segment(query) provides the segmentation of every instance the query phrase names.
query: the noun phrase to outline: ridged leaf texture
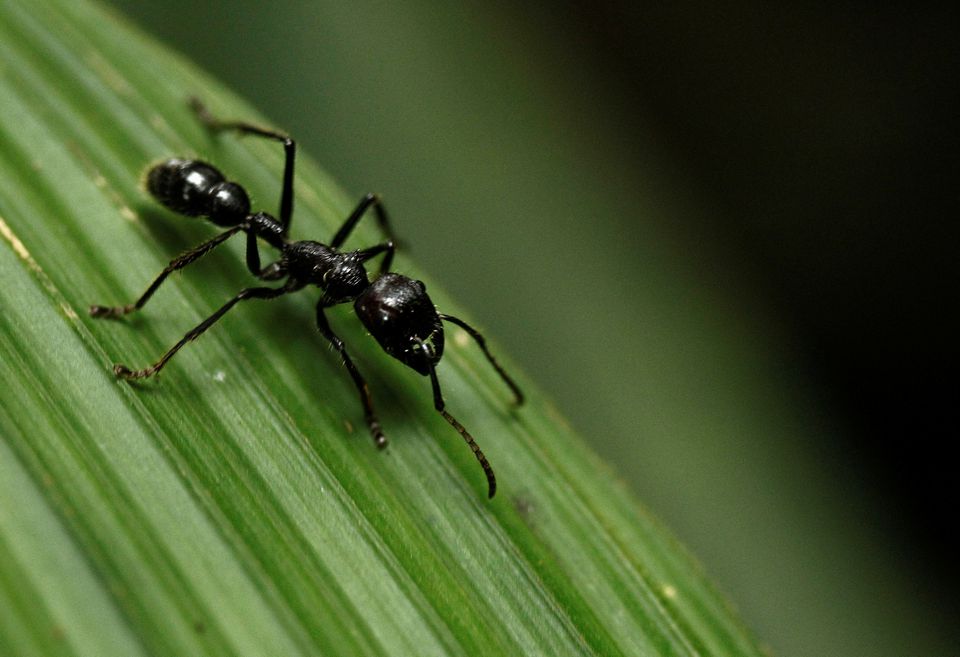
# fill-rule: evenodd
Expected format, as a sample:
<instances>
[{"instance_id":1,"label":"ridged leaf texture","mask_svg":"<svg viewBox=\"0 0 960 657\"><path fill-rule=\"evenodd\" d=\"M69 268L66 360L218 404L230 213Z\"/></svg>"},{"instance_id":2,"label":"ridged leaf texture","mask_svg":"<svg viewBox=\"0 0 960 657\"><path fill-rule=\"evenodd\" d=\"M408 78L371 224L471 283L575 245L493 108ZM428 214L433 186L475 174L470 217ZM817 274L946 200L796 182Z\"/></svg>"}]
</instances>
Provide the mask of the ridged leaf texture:
<instances>
[{"instance_id":1,"label":"ridged leaf texture","mask_svg":"<svg viewBox=\"0 0 960 657\"><path fill-rule=\"evenodd\" d=\"M199 94L221 116L269 122L221 85L97 5L82 1L0 1L0 618L0 655L379 655L718 655L759 655L757 645L688 555L639 505L491 338L492 346L529 395L525 407L512 408L509 392L462 330L451 330L440 372L449 408L474 434L499 474L500 493L488 502L482 472L456 433L433 411L429 382L385 355L344 306L331 319L367 376L391 443L383 453L373 448L352 381L314 326L315 289L273 301L242 303L199 340L187 346L155 381L133 384L116 380L110 369L116 361L142 367L250 281L240 237L169 280L142 313L122 321L93 320L86 312L90 304L131 302L174 256L216 233L203 221L176 216L153 203L139 183L146 165L173 155L204 157L247 186L257 206L272 212L279 196L282 150L276 143L208 134L187 108L186 97ZM329 239L356 202L301 152L296 183L295 238ZM437 306L481 326L426 278ZM372 222L350 238L351 249L373 244L380 238ZM413 257L403 253L394 267L422 279ZM416 247L395 216L397 232Z\"/></svg>"}]
</instances>

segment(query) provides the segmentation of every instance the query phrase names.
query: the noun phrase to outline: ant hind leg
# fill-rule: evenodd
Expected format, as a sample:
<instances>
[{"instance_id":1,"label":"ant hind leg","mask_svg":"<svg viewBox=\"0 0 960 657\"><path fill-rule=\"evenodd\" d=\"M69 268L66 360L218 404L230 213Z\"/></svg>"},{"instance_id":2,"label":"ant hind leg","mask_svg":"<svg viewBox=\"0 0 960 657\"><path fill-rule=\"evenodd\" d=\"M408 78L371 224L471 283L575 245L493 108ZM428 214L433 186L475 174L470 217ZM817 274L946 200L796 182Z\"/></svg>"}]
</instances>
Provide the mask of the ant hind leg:
<instances>
[{"instance_id":1,"label":"ant hind leg","mask_svg":"<svg viewBox=\"0 0 960 657\"><path fill-rule=\"evenodd\" d=\"M243 226L236 226L184 253L173 260L168 265L152 283L136 302L120 306L109 307L100 305L90 305L89 314L96 318L117 318L141 309L170 274L184 268L208 253L227 239L243 229Z\"/></svg>"},{"instance_id":2,"label":"ant hind leg","mask_svg":"<svg viewBox=\"0 0 960 657\"><path fill-rule=\"evenodd\" d=\"M277 131L260 127L244 121L224 121L213 116L205 105L196 97L191 97L188 104L202 123L209 129L215 132L219 132L231 130L243 135L248 134L278 141L283 144L285 153L283 180L278 219L284 228L284 236L288 233L292 217L294 197L293 189L296 142L287 134Z\"/></svg>"},{"instance_id":3,"label":"ant hind leg","mask_svg":"<svg viewBox=\"0 0 960 657\"><path fill-rule=\"evenodd\" d=\"M183 338L166 352L159 360L149 367L139 370L132 370L122 364L115 364L114 369L115 375L127 379L136 379L149 377L159 372L172 357L184 346L189 342L195 340L207 330L238 302L249 299L272 299L291 291L288 286L277 288L264 287L244 289L205 320L185 334Z\"/></svg>"}]
</instances>

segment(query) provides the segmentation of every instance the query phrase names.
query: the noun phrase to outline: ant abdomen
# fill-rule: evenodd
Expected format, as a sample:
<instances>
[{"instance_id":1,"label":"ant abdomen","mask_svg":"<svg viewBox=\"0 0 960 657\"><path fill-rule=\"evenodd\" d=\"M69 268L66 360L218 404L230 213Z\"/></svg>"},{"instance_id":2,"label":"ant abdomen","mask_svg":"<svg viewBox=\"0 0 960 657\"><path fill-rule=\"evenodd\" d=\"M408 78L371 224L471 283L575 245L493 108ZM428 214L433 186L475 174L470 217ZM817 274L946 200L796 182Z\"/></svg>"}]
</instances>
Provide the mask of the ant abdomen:
<instances>
[{"instance_id":1,"label":"ant abdomen","mask_svg":"<svg viewBox=\"0 0 960 657\"><path fill-rule=\"evenodd\" d=\"M209 207L209 192L215 185L224 181L224 176L214 167L203 162L173 158L162 162L153 166L147 173L146 184L148 192L166 207L180 214L191 216L205 215Z\"/></svg>"},{"instance_id":2,"label":"ant abdomen","mask_svg":"<svg viewBox=\"0 0 960 657\"><path fill-rule=\"evenodd\" d=\"M155 165L147 171L146 180L147 191L167 208L185 216L206 216L214 223L221 226L233 226L238 224L250 214L250 201L241 185L227 181L221 172L210 164L201 161L172 158Z\"/></svg>"}]
</instances>

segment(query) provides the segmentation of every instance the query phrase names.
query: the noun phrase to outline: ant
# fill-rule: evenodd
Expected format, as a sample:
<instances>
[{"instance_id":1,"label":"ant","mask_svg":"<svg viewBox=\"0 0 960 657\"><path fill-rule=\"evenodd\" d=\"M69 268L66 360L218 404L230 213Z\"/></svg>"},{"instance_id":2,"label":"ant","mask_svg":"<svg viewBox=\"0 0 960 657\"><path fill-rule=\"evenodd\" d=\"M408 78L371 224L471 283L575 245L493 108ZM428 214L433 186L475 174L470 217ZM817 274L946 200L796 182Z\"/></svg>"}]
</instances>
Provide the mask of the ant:
<instances>
[{"instance_id":1,"label":"ant","mask_svg":"<svg viewBox=\"0 0 960 657\"><path fill-rule=\"evenodd\" d=\"M314 284L322 291L316 310L316 328L337 350L358 391L369 430L378 449L388 444L375 411L368 385L347 352L344 342L332 331L324 310L338 304L352 302L357 316L385 352L431 381L435 409L463 437L486 474L490 499L496 492L496 480L493 469L468 430L446 410L436 370L444 349L443 321L456 324L475 340L489 362L512 392L518 406L525 400L522 391L491 354L482 335L461 319L436 311L423 282L389 271L396 248L388 216L379 196L367 193L327 245L316 241L291 241L287 238L293 211L293 187L296 144L288 135L240 121L222 121L213 117L200 101L192 97L189 104L201 122L214 133L231 131L241 135L252 135L282 142L286 154L278 219L264 212L251 212L249 197L241 185L230 181L213 165L196 159L170 158L151 167L146 173L146 190L165 207L182 215L204 217L226 231L173 259L134 303L118 306L91 305L89 312L93 318L117 318L141 309L171 273L183 269L238 233L246 232L246 266L255 277L264 281L284 281L279 287L246 287L188 333L150 366L135 371L120 363L113 366L114 375L126 379L142 379L158 373L183 346L199 337L236 304L249 299L270 300ZM343 251L339 249L371 206L387 241L361 250ZM258 240L262 240L279 252L279 259L262 268ZM377 277L370 283L364 263L383 254Z\"/></svg>"}]
</instances>

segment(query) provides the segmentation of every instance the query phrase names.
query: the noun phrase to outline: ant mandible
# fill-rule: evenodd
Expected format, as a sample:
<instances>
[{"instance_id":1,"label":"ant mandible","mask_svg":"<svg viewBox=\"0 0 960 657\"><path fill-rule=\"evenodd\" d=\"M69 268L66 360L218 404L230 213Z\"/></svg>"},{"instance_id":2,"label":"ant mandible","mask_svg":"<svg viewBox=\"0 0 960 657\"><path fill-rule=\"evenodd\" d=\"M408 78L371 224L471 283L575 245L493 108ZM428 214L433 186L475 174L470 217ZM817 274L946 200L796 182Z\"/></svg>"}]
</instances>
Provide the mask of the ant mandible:
<instances>
[{"instance_id":1,"label":"ant mandible","mask_svg":"<svg viewBox=\"0 0 960 657\"><path fill-rule=\"evenodd\" d=\"M356 315L386 352L431 381L435 409L465 440L486 474L489 498L495 496L496 479L492 468L471 434L446 409L436 371L444 349L443 320L457 325L475 340L494 369L510 389L518 406L525 400L518 386L491 354L482 335L460 318L437 312L422 282L390 271L396 245L385 208L377 194L366 195L336 233L329 245L314 241L291 241L287 239L293 211L293 185L296 144L288 135L240 121L222 121L214 118L200 101L192 98L189 103L201 122L214 132L232 131L240 135L252 135L282 142L285 161L278 219L264 212L251 213L249 198L241 185L230 181L214 166L199 160L172 158L151 167L146 174L146 190L164 206L182 215L203 217L228 230L173 259L134 303L113 307L94 305L88 310L94 318L116 318L141 309L171 273L185 268L239 232L246 232L246 266L260 281L284 281L280 287L247 287L192 329L148 368L133 370L120 363L112 368L116 376L126 379L142 379L157 374L184 345L200 336L237 303L249 299L270 300L315 284L322 292L316 308L316 324L320 332L337 350L358 391L368 426L377 448L388 444L374 409L368 385L347 352L344 342L332 331L324 310L334 305L353 302ZM371 206L387 241L368 248L346 252L338 250ZM280 251L279 259L261 269L259 239ZM383 253L377 277L371 284L364 263Z\"/></svg>"}]
</instances>

